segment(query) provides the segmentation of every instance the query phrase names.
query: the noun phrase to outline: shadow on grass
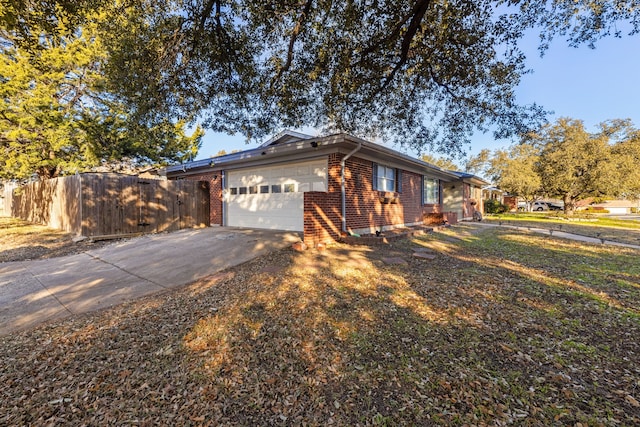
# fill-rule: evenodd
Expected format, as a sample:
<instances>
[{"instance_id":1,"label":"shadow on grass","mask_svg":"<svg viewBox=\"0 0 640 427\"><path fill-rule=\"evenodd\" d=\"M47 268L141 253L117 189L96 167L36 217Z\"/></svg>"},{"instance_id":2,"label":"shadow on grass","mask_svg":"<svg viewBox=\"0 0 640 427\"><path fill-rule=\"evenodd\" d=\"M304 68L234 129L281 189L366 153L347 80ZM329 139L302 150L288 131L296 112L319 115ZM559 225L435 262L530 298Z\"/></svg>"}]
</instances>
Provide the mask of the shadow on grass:
<instances>
[{"instance_id":1,"label":"shadow on grass","mask_svg":"<svg viewBox=\"0 0 640 427\"><path fill-rule=\"evenodd\" d=\"M295 255L292 265L278 277L268 276L254 279L265 284L245 294L241 302L199 322L185 338L185 346L201 356L201 370L215 390L213 402L234 416L217 420L221 422L237 420L263 424L309 421L344 424L447 424L526 420L535 424L594 422L613 417L638 417L626 411L624 396L612 400L602 398L616 386L633 387L634 374L607 378L606 372L637 350L637 344L618 345L612 337L623 333L626 320L637 330L638 321L619 316L638 312L569 279L498 257L475 257L455 242L455 237L440 241L416 241L439 252L438 260L430 264L407 257L407 266L386 266L381 259L388 255L410 255L410 243L391 249L340 249L323 256L312 254ZM476 236L461 236L470 245L481 240ZM588 410L582 402L586 395L592 400Z\"/></svg>"},{"instance_id":2,"label":"shadow on grass","mask_svg":"<svg viewBox=\"0 0 640 427\"><path fill-rule=\"evenodd\" d=\"M516 233L467 232L436 235L378 248L336 246L324 253L281 251L258 259L213 278L202 280L183 290L117 308L97 316L78 319L22 336L38 345L27 352L18 341L3 341L3 387L1 397L6 422L28 423L39 420L141 422L224 425L446 425L518 424L533 425L631 425L640 422L637 391L640 320L637 315L640 298L633 287L626 300L614 293L615 281L605 288L605 274L635 256L632 252L558 243ZM419 247L430 249L437 256L432 260L412 258L413 251ZM637 270L629 267L619 269L632 284L637 280ZM602 272L592 267L577 270L573 264L591 266L595 260L610 266ZM576 276L581 273L594 275L598 288ZM384 259L400 256L406 264L388 265Z\"/></svg>"}]
</instances>

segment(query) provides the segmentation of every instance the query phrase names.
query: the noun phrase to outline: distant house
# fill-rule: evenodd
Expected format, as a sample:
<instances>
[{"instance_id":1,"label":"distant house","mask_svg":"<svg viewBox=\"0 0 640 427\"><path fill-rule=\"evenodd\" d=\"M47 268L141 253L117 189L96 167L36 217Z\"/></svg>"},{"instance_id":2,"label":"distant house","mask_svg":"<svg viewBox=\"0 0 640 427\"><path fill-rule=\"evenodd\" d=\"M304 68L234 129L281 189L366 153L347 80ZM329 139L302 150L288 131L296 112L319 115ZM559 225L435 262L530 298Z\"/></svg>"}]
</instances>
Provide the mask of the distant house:
<instances>
[{"instance_id":1,"label":"distant house","mask_svg":"<svg viewBox=\"0 0 640 427\"><path fill-rule=\"evenodd\" d=\"M482 200L496 200L503 204L504 198L507 193L499 188L498 187L489 185L482 188Z\"/></svg>"},{"instance_id":2,"label":"distant house","mask_svg":"<svg viewBox=\"0 0 640 427\"><path fill-rule=\"evenodd\" d=\"M588 205L581 206L582 209L586 208L590 208L597 212L599 210L605 210L612 214L617 214L621 215L628 214L632 213L632 209L636 208L637 209L639 205L639 201L621 200L610 200L600 203L592 203Z\"/></svg>"},{"instance_id":3,"label":"distant house","mask_svg":"<svg viewBox=\"0 0 640 427\"><path fill-rule=\"evenodd\" d=\"M257 148L203 160L168 167L164 172L169 179L193 179L210 181L210 223L219 225L303 231L305 243L313 245L336 240L348 233L367 234L390 229L446 220L453 224L460 219L472 219L475 199L481 200L481 187L488 183L475 175L449 171L383 146L346 134L316 137L285 130Z\"/></svg>"},{"instance_id":4,"label":"distant house","mask_svg":"<svg viewBox=\"0 0 640 427\"><path fill-rule=\"evenodd\" d=\"M477 176L466 172L450 171L450 173L454 174L458 179L454 181L445 183L443 189L443 210L455 212L458 218L462 220L472 220L474 211L477 210L484 214L482 199L482 187L487 185L488 182Z\"/></svg>"}]
</instances>

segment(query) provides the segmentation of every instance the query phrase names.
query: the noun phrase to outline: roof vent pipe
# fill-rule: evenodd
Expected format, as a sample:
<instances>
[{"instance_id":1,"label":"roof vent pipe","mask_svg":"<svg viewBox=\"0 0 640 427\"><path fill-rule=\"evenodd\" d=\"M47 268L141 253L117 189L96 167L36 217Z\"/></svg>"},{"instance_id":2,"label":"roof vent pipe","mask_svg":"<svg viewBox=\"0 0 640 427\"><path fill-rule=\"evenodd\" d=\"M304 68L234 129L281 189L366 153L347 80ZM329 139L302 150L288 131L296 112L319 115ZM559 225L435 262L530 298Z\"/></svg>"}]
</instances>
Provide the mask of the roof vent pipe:
<instances>
[{"instance_id":1,"label":"roof vent pipe","mask_svg":"<svg viewBox=\"0 0 640 427\"><path fill-rule=\"evenodd\" d=\"M362 143L358 141L358 145L342 159L340 163L341 169L341 191L342 227L342 232L347 232L346 219L346 201L345 178L345 168L346 160L348 159L362 147Z\"/></svg>"}]
</instances>

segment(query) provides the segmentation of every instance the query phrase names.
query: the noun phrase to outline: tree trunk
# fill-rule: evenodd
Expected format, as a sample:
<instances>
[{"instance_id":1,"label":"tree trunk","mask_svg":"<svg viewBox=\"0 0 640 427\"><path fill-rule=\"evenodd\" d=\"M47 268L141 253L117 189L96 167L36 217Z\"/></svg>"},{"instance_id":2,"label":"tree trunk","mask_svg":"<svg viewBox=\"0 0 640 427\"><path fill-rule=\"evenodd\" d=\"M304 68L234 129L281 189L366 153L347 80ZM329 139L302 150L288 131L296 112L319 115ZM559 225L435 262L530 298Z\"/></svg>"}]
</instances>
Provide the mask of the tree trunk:
<instances>
[{"instance_id":1,"label":"tree trunk","mask_svg":"<svg viewBox=\"0 0 640 427\"><path fill-rule=\"evenodd\" d=\"M41 166L37 168L36 172L40 179L40 180L44 180L52 178L55 178L59 176L59 171L57 166L53 167L51 167Z\"/></svg>"},{"instance_id":2,"label":"tree trunk","mask_svg":"<svg viewBox=\"0 0 640 427\"><path fill-rule=\"evenodd\" d=\"M569 193L567 193L563 195L564 211L565 215L572 215L574 212L574 206L573 199Z\"/></svg>"}]
</instances>

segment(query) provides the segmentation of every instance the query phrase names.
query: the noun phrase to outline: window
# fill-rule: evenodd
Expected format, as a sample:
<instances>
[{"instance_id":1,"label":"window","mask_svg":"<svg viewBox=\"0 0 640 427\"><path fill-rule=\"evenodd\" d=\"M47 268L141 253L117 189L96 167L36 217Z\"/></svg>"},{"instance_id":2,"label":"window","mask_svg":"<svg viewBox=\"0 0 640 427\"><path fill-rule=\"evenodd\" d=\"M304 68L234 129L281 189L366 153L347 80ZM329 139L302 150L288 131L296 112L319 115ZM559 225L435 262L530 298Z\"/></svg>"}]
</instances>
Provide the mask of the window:
<instances>
[{"instance_id":1,"label":"window","mask_svg":"<svg viewBox=\"0 0 640 427\"><path fill-rule=\"evenodd\" d=\"M373 168L373 186L375 190L382 191L387 191L391 192L396 191L396 176L397 172L395 168L391 168L386 166L374 163Z\"/></svg>"},{"instance_id":2,"label":"window","mask_svg":"<svg viewBox=\"0 0 640 427\"><path fill-rule=\"evenodd\" d=\"M239 187L239 193L240 195L247 194L247 187Z\"/></svg>"},{"instance_id":3,"label":"window","mask_svg":"<svg viewBox=\"0 0 640 427\"><path fill-rule=\"evenodd\" d=\"M284 192L287 193L295 192L295 184L291 183L289 184L284 184Z\"/></svg>"},{"instance_id":4,"label":"window","mask_svg":"<svg viewBox=\"0 0 640 427\"><path fill-rule=\"evenodd\" d=\"M231 189L230 187L230 194L233 195L237 195L238 193L238 189L236 187L232 187Z\"/></svg>"},{"instance_id":5,"label":"window","mask_svg":"<svg viewBox=\"0 0 640 427\"><path fill-rule=\"evenodd\" d=\"M271 186L271 193L280 193L282 192L280 184L275 184Z\"/></svg>"},{"instance_id":6,"label":"window","mask_svg":"<svg viewBox=\"0 0 640 427\"><path fill-rule=\"evenodd\" d=\"M269 193L269 185L261 185L260 188L260 193L263 194Z\"/></svg>"},{"instance_id":7,"label":"window","mask_svg":"<svg viewBox=\"0 0 640 427\"><path fill-rule=\"evenodd\" d=\"M423 204L439 204L440 202L439 180L423 176Z\"/></svg>"},{"instance_id":8,"label":"window","mask_svg":"<svg viewBox=\"0 0 640 427\"><path fill-rule=\"evenodd\" d=\"M250 187L249 188L249 193L252 194L257 194L258 192L258 186L252 186Z\"/></svg>"}]
</instances>

